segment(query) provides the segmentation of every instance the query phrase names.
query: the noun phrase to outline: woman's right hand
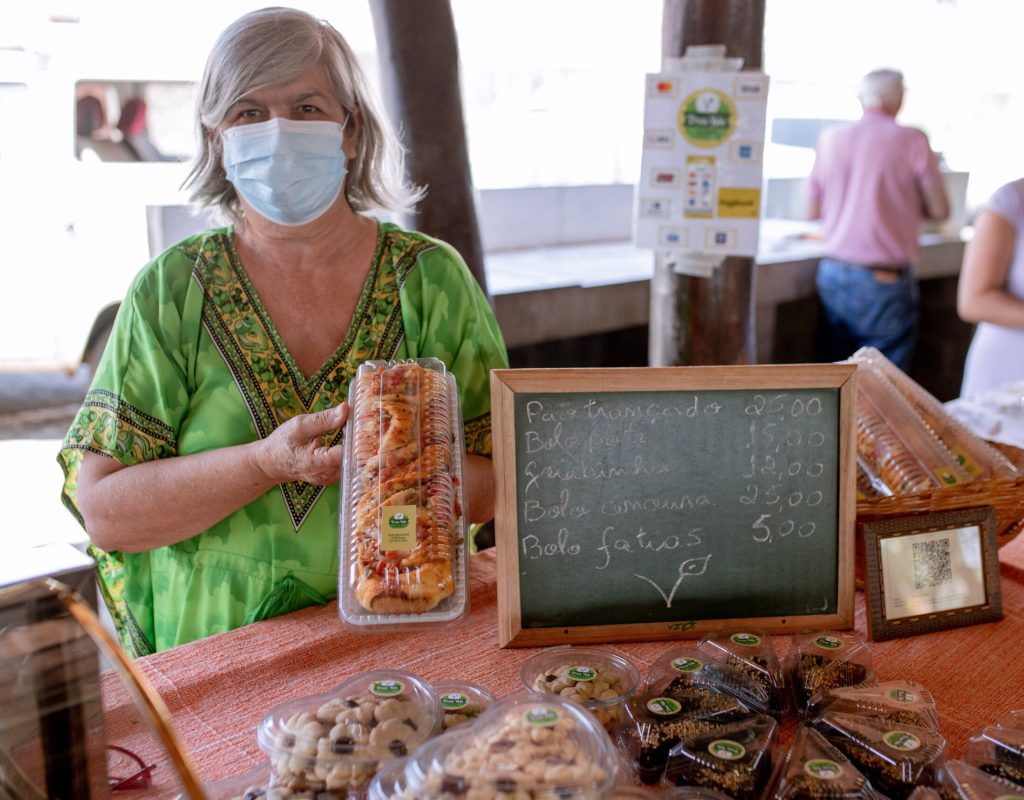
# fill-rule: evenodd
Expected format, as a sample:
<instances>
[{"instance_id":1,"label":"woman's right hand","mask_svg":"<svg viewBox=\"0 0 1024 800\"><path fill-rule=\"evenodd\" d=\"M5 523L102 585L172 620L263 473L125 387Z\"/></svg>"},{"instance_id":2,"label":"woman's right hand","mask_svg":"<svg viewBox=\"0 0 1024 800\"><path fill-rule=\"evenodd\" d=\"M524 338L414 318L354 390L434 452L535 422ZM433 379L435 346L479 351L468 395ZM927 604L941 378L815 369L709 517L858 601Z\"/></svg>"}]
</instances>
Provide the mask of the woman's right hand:
<instances>
[{"instance_id":1,"label":"woman's right hand","mask_svg":"<svg viewBox=\"0 0 1024 800\"><path fill-rule=\"evenodd\" d=\"M276 484L301 481L317 485L329 485L339 480L343 455L343 445L325 446L325 438L345 426L350 408L346 401L337 406L315 413L296 416L279 426L252 451L252 465Z\"/></svg>"}]
</instances>

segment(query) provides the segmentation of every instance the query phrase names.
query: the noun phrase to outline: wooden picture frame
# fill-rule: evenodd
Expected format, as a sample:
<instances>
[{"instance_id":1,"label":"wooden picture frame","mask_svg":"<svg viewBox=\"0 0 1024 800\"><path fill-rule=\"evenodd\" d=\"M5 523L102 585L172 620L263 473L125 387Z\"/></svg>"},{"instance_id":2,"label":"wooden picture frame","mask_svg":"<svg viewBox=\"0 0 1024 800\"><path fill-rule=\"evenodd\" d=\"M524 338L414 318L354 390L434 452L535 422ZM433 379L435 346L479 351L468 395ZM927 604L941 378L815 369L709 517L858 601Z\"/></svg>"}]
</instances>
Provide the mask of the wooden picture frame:
<instances>
[{"instance_id":1,"label":"wooden picture frame","mask_svg":"<svg viewBox=\"0 0 1024 800\"><path fill-rule=\"evenodd\" d=\"M878 641L994 621L1002 618L995 512L991 505L962 509L885 518L861 523L865 549L867 620L869 638Z\"/></svg>"}]
</instances>

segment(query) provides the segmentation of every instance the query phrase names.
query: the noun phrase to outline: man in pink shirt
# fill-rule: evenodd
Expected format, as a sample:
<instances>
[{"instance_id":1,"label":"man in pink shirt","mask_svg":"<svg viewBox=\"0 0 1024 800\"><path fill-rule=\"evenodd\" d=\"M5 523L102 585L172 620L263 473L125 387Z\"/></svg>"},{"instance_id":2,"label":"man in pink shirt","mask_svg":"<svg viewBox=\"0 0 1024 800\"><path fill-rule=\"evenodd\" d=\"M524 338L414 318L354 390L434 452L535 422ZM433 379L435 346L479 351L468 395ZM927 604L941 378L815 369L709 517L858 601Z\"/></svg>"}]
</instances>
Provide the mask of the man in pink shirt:
<instances>
[{"instance_id":1,"label":"man in pink shirt","mask_svg":"<svg viewBox=\"0 0 1024 800\"><path fill-rule=\"evenodd\" d=\"M826 326L821 340L823 359L830 361L845 359L861 346L874 346L907 372L917 333L918 295L916 269L919 253L918 240L922 219L942 220L949 215L949 203L938 167L938 160L922 131L897 124L895 118L903 102L902 73L892 70L876 70L863 77L859 97L864 110L861 120L825 131L818 142L815 161L809 180L808 217L823 220L825 258L820 261L817 276L818 293L824 309Z\"/></svg>"}]
</instances>

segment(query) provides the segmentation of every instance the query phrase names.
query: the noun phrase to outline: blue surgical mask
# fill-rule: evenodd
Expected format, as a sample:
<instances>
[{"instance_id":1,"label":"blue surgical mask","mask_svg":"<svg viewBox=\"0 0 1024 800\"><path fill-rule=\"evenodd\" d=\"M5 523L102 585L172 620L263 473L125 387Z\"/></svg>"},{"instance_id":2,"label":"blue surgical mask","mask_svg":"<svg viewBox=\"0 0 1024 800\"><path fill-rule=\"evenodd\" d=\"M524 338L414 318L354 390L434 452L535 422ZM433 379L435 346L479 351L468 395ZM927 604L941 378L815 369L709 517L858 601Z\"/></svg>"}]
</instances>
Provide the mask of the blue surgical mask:
<instances>
[{"instance_id":1,"label":"blue surgical mask","mask_svg":"<svg viewBox=\"0 0 1024 800\"><path fill-rule=\"evenodd\" d=\"M234 126L222 132L223 162L227 177L241 197L260 215L276 223L287 226L304 225L320 217L338 198L347 169L342 147L344 126L338 123L327 121L299 121L282 118L273 118L265 122Z\"/></svg>"}]
</instances>

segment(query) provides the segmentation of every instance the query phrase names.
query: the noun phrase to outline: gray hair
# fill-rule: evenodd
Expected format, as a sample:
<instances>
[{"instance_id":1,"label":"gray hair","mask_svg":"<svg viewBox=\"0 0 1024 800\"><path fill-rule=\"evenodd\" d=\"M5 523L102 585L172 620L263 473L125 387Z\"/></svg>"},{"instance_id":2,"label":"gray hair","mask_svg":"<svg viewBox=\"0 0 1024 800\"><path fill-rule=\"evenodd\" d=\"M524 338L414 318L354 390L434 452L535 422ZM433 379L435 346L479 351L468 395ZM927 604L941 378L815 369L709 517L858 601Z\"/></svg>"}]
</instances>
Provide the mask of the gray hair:
<instances>
[{"instance_id":1,"label":"gray hair","mask_svg":"<svg viewBox=\"0 0 1024 800\"><path fill-rule=\"evenodd\" d=\"M859 98L864 108L883 108L895 112L902 102L904 90L903 77L901 71L890 69L879 69L870 72L862 78L859 91Z\"/></svg>"},{"instance_id":2,"label":"gray hair","mask_svg":"<svg viewBox=\"0 0 1024 800\"><path fill-rule=\"evenodd\" d=\"M349 164L344 190L347 201L356 212L376 208L406 212L422 197L423 190L407 183L404 172L404 147L380 110L354 54L343 36L327 22L295 9L273 7L248 13L229 25L219 36L208 58L196 100L196 133L199 145L183 187L191 187L191 199L202 206L217 208L226 219L237 223L241 218L241 206L235 189L227 179L222 163L222 144L216 131L233 105L249 93L289 82L320 62L325 66L329 81L342 107L350 116L358 112L362 124L355 158Z\"/></svg>"}]
</instances>

